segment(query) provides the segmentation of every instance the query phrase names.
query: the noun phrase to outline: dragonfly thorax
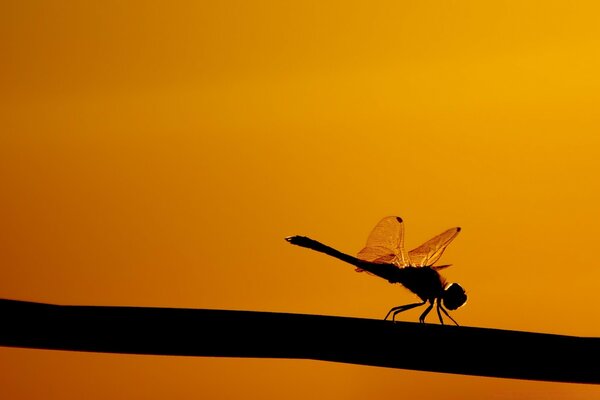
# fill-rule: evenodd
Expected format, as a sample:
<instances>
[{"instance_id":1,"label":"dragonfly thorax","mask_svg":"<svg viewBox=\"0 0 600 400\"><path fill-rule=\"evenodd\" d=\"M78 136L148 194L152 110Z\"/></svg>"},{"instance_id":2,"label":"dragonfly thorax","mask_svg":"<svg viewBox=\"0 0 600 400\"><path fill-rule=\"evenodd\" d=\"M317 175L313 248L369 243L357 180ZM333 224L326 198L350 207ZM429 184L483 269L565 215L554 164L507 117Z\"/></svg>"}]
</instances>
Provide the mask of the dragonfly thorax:
<instances>
[{"instance_id":1,"label":"dragonfly thorax","mask_svg":"<svg viewBox=\"0 0 600 400\"><path fill-rule=\"evenodd\" d=\"M398 282L415 294L424 301L432 301L443 296L445 284L444 280L436 270L428 266L421 267L407 266L398 269Z\"/></svg>"}]
</instances>

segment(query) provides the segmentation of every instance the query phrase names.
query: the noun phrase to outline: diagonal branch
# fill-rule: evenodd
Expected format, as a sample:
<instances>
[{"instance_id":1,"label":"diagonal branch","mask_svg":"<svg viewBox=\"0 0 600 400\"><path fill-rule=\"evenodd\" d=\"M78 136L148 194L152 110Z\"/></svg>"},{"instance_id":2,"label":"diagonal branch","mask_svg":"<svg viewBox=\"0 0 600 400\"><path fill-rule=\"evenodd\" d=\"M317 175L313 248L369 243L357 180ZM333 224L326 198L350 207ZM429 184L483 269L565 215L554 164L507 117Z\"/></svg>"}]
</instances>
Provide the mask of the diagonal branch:
<instances>
[{"instance_id":1,"label":"diagonal branch","mask_svg":"<svg viewBox=\"0 0 600 400\"><path fill-rule=\"evenodd\" d=\"M375 366L483 376L580 383L600 383L600 339L481 328L448 326L327 316L226 310L88 306L64 306L0 299L0 346L117 353L190 356L310 359Z\"/></svg>"}]
</instances>

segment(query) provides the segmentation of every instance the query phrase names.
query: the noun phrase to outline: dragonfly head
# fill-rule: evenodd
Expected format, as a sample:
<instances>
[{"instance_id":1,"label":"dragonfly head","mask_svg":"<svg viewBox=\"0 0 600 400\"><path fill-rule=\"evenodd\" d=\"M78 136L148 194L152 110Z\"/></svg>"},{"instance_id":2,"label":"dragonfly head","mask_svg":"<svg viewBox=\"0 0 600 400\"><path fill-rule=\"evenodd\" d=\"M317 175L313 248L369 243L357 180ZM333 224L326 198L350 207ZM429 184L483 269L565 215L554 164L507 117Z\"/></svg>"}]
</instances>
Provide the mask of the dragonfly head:
<instances>
[{"instance_id":1,"label":"dragonfly head","mask_svg":"<svg viewBox=\"0 0 600 400\"><path fill-rule=\"evenodd\" d=\"M467 300L467 296L465 291L459 284L455 283L449 283L444 289L442 300L445 307L450 310L454 310L460 307L465 304Z\"/></svg>"}]
</instances>

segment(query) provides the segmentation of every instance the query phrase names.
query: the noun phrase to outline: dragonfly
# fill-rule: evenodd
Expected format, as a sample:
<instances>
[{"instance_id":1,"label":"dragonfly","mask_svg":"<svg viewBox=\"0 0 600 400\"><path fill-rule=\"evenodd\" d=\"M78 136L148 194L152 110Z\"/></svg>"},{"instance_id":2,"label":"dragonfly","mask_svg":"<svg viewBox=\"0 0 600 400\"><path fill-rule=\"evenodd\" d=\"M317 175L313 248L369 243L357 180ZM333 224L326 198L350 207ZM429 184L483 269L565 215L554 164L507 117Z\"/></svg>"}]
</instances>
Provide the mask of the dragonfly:
<instances>
[{"instance_id":1,"label":"dragonfly","mask_svg":"<svg viewBox=\"0 0 600 400\"><path fill-rule=\"evenodd\" d=\"M366 272L384 279L393 284L400 284L420 298L421 302L407 304L391 308L383 320L391 316L391 321L395 322L396 315L404 311L428 304L426 308L419 318L419 323L424 323L427 316L435 305L440 324L444 324L442 312L458 326L457 322L451 317L447 310L455 310L464 305L467 300L466 291L457 283L448 282L439 272L452 264L434 265L440 258L448 246L461 230L460 226L451 228L436 236L410 251L406 252L404 246L404 226L402 218L395 216L390 216L382 219L374 228L368 237L365 247L354 257L305 236L292 236L285 238L289 243L323 253L355 266L357 272Z\"/></svg>"}]
</instances>

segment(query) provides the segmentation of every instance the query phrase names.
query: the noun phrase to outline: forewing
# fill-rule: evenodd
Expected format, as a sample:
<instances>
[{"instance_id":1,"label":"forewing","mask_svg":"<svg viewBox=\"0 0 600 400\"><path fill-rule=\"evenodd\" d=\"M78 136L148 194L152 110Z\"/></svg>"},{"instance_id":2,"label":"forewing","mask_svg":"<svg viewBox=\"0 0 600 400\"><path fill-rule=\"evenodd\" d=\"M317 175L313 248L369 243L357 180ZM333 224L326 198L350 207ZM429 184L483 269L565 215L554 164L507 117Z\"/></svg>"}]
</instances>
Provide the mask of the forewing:
<instances>
[{"instance_id":1,"label":"forewing","mask_svg":"<svg viewBox=\"0 0 600 400\"><path fill-rule=\"evenodd\" d=\"M447 230L416 248L408 252L408 256L410 260L410 264L414 266L431 266L440 258L446 248L462 229L455 227Z\"/></svg>"},{"instance_id":2,"label":"forewing","mask_svg":"<svg viewBox=\"0 0 600 400\"><path fill-rule=\"evenodd\" d=\"M402 219L394 216L390 216L383 219L377 224L368 237L366 245L357 255L360 260L377 263L392 263L400 266L404 266L408 265L408 257L404 249L404 229Z\"/></svg>"}]
</instances>

